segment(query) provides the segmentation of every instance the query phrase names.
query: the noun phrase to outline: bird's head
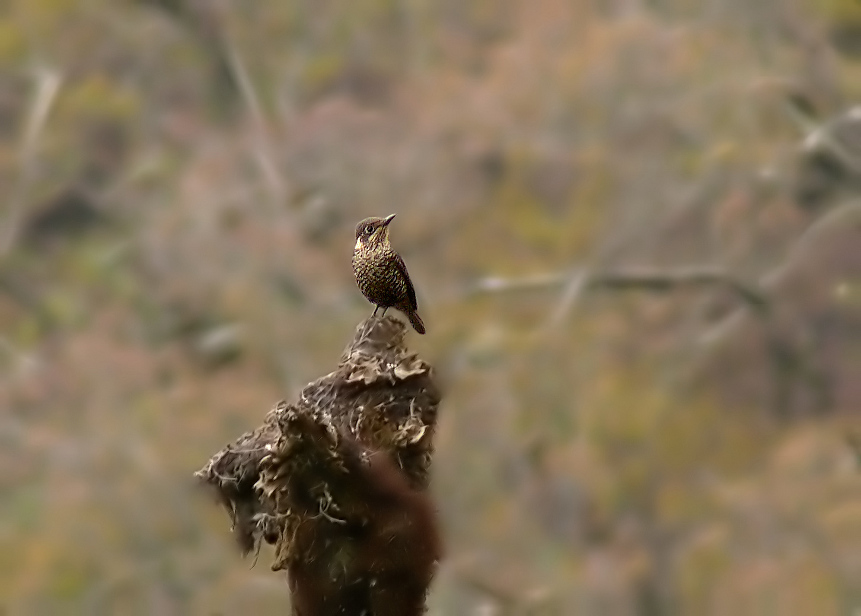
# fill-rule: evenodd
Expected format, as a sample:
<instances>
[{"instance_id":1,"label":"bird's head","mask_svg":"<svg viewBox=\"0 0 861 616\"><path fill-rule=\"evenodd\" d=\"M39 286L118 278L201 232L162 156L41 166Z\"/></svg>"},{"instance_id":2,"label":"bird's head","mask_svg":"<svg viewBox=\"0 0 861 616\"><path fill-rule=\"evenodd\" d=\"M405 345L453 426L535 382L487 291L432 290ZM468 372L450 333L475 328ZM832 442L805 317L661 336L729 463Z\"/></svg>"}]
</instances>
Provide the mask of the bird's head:
<instances>
[{"instance_id":1,"label":"bird's head","mask_svg":"<svg viewBox=\"0 0 861 616\"><path fill-rule=\"evenodd\" d=\"M356 227L356 250L365 247L370 247L388 242L388 226L394 218L396 214L392 214L384 218L377 218L375 217L367 218L358 223Z\"/></svg>"}]
</instances>

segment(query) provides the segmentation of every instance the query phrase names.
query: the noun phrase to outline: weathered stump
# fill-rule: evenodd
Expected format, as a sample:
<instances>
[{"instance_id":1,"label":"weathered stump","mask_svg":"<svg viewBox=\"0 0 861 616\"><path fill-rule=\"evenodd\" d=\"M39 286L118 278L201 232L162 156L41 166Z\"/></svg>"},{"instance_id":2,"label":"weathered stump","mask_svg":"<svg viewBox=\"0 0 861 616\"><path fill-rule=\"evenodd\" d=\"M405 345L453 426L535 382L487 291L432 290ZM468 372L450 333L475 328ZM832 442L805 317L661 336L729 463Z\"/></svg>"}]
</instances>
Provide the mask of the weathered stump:
<instances>
[{"instance_id":1,"label":"weathered stump","mask_svg":"<svg viewBox=\"0 0 861 616\"><path fill-rule=\"evenodd\" d=\"M263 425L216 453L195 476L213 488L232 519L234 533L244 554L259 548L262 540L275 545L274 570L287 570L294 616L410 616L424 614L426 594L442 552L434 508L426 491L440 394L434 380L432 368L404 346L405 325L397 319L372 317L358 326L354 339L346 348L335 371L307 385L295 402L280 401L266 416Z\"/></svg>"}]
</instances>

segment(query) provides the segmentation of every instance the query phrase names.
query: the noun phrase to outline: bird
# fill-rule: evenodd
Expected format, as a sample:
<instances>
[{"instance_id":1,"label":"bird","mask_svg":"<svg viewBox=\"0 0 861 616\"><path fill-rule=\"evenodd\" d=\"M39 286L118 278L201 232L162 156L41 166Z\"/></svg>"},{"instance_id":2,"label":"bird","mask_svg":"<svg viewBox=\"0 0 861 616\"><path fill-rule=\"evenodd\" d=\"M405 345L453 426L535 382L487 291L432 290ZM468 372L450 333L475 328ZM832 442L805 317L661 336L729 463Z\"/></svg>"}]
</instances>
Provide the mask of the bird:
<instances>
[{"instance_id":1,"label":"bird","mask_svg":"<svg viewBox=\"0 0 861 616\"><path fill-rule=\"evenodd\" d=\"M388 227L396 215L392 214L384 218L371 217L360 221L356 227L356 242L352 259L352 265L358 287L366 298L376 306L373 314L376 315L379 308L383 308L383 316L390 306L401 311L407 316L413 328L420 334L424 334L426 330L422 320L419 316L415 291L403 259L390 245L388 234Z\"/></svg>"}]
</instances>

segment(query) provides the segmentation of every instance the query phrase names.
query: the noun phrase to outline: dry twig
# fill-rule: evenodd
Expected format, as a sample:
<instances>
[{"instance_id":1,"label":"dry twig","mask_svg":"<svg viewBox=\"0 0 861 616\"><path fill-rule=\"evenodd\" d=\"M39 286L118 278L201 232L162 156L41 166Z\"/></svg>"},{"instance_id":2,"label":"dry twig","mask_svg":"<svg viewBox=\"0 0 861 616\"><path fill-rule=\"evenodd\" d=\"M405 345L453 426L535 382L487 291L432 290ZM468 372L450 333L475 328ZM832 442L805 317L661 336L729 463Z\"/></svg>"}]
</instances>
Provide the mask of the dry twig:
<instances>
[{"instance_id":1,"label":"dry twig","mask_svg":"<svg viewBox=\"0 0 861 616\"><path fill-rule=\"evenodd\" d=\"M479 281L473 290L474 293L495 293L546 288L565 285L565 291L556 312L566 312L575 299L586 289L646 290L662 292L685 286L724 286L736 294L748 307L758 311L766 310L769 302L766 295L757 286L735 277L721 268L708 266L673 268L653 268L641 267L591 272L583 269L567 272L550 273L512 279L500 278L486 278Z\"/></svg>"}]
</instances>

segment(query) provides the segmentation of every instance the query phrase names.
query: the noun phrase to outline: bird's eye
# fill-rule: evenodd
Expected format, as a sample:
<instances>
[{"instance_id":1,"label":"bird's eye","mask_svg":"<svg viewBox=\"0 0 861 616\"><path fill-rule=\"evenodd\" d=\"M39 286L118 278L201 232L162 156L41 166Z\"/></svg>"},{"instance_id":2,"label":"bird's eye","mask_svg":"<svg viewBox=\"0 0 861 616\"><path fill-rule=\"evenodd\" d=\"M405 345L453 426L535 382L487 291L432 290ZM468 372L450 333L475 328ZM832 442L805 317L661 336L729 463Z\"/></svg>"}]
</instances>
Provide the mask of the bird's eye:
<instances>
[{"instance_id":1,"label":"bird's eye","mask_svg":"<svg viewBox=\"0 0 861 616\"><path fill-rule=\"evenodd\" d=\"M366 234L370 235L374 232L373 226L369 225L367 225L364 230Z\"/></svg>"}]
</instances>

